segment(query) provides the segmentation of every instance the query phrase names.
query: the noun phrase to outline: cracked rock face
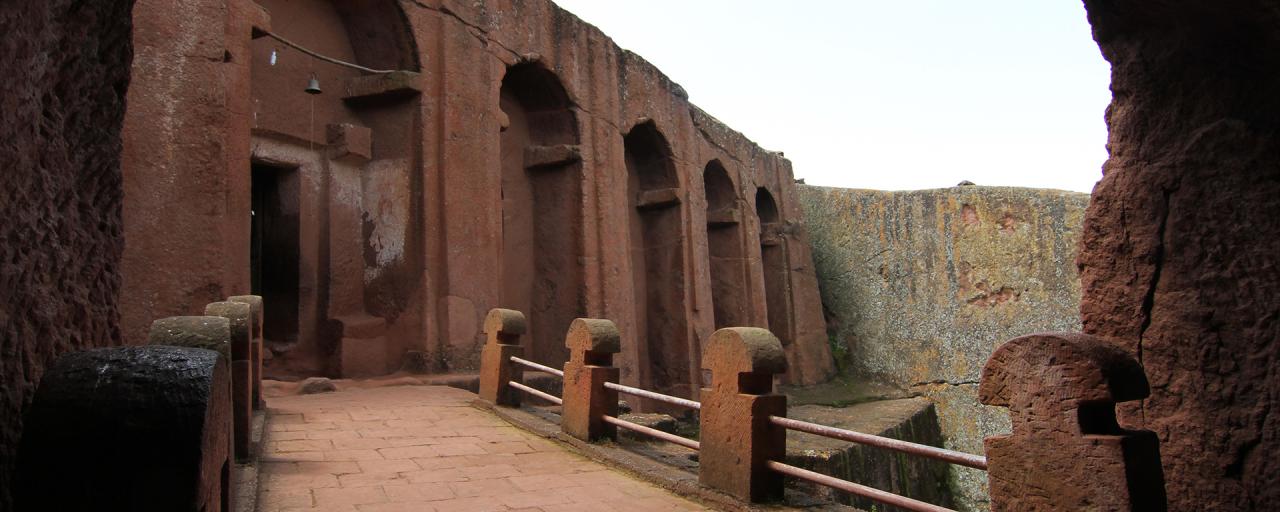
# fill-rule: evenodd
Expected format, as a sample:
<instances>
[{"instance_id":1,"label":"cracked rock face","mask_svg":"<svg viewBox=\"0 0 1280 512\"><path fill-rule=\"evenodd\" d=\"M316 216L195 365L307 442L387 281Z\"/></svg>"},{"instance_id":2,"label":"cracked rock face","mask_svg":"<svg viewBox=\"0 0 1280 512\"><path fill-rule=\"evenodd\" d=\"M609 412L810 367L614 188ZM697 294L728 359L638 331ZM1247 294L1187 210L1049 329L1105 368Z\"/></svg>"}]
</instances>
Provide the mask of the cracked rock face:
<instances>
[{"instance_id":1,"label":"cracked rock face","mask_svg":"<svg viewBox=\"0 0 1280 512\"><path fill-rule=\"evenodd\" d=\"M1276 134L1280 105L1280 7L1275 1L1163 2L1157 7L1146 2L1090 0L1086 2L1095 38L1113 69L1113 102L1108 111L1110 157L1087 214L1081 243L1082 317L1085 331L1120 343L1143 362L1151 384L1151 396L1139 406L1121 408L1121 424L1155 431L1159 435L1170 510L1280 510L1280 370L1280 277L1275 256L1280 253L1280 149Z\"/></svg>"}]
</instances>

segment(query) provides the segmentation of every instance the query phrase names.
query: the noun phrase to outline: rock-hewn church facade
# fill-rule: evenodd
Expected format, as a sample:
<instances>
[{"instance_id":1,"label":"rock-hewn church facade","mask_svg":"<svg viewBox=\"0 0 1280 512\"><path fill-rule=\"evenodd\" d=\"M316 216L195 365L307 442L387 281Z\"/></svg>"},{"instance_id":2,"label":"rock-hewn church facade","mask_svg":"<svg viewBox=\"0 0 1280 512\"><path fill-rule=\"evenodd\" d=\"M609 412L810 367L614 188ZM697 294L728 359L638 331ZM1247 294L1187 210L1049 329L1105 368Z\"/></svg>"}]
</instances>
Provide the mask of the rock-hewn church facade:
<instances>
[{"instance_id":1,"label":"rock-hewn church facade","mask_svg":"<svg viewBox=\"0 0 1280 512\"><path fill-rule=\"evenodd\" d=\"M834 373L812 264L789 162L779 153L764 150L688 102L684 91L641 57L621 49L597 29L544 0L494 2L311 0L138 0L134 9L134 61L123 134L124 222L122 329L127 342L143 337L152 319L184 313L221 297L250 292L263 295L273 315L265 326L273 373L300 375L370 376L396 371L408 356L435 373L474 369L482 340L481 319L494 306L520 310L529 317L528 355L556 367L565 361L564 332L576 316L616 320L623 335L622 380L689 397L700 383L700 345L720 326L768 326L787 345L791 383L818 383Z\"/></svg>"}]
</instances>

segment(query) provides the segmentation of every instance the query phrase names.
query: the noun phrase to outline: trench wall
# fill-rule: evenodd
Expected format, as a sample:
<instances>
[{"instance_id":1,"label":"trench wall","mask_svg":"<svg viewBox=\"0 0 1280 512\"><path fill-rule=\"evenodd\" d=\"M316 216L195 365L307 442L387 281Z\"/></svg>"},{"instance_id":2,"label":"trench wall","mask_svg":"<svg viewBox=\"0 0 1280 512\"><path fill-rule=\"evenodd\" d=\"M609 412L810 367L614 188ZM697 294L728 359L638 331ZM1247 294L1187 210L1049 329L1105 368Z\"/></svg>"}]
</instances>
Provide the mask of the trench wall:
<instances>
[{"instance_id":1,"label":"trench wall","mask_svg":"<svg viewBox=\"0 0 1280 512\"><path fill-rule=\"evenodd\" d=\"M119 316L115 300L120 287L121 219L120 129L131 54L129 13L133 1L74 2L67 0L0 2L0 93L0 229L0 510L11 510L16 450L23 431L23 414L47 365L66 352L120 343Z\"/></svg>"},{"instance_id":2,"label":"trench wall","mask_svg":"<svg viewBox=\"0 0 1280 512\"><path fill-rule=\"evenodd\" d=\"M815 263L828 325L828 334L844 378L871 382L934 400L946 447L972 453L983 453L982 438L1009 431L1008 415L1003 409L986 407L977 402L977 384L981 370L995 347L1017 336L1039 331L1079 331L1080 286L1075 263L1080 228L1090 195L1056 190L969 186L919 191L879 191L800 186L800 197L813 246ZM987 506L985 476L979 471L957 468L949 475L961 510L984 510Z\"/></svg>"},{"instance_id":3,"label":"trench wall","mask_svg":"<svg viewBox=\"0 0 1280 512\"><path fill-rule=\"evenodd\" d=\"M1113 100L1107 112L1110 158L1104 165L1104 178L1095 189L1082 236L1081 262L1083 330L1123 346L1143 364L1151 385L1151 397L1119 408L1121 426L1153 430L1159 439L1170 510L1280 510L1280 318L1280 275L1275 254L1280 253L1280 123L1280 8L1274 0L1233 0L1213 3L1177 2L1159 5L1086 0L1095 39L1112 68Z\"/></svg>"}]
</instances>

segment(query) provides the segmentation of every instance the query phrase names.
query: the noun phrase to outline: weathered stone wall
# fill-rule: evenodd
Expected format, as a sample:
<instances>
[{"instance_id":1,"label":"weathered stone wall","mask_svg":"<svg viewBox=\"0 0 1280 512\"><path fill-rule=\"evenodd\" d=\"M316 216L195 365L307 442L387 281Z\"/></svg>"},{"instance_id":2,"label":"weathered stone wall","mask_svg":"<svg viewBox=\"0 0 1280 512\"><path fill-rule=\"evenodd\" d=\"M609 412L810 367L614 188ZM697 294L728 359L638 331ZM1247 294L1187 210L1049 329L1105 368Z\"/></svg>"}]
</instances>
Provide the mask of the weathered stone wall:
<instances>
[{"instance_id":1,"label":"weathered stone wall","mask_svg":"<svg viewBox=\"0 0 1280 512\"><path fill-rule=\"evenodd\" d=\"M977 403L977 383L982 367L997 346L1017 336L1040 331L1079 330L1078 310L1080 287L1075 267L1076 244L1089 195L1053 190L968 186L945 189L896 192L801 186L801 193L831 339L846 378L878 382L934 400L947 447L981 455L985 436L1008 431L1007 413ZM958 505L965 511L986 508L985 477L981 472L957 467L952 473Z\"/></svg>"},{"instance_id":2,"label":"weathered stone wall","mask_svg":"<svg viewBox=\"0 0 1280 512\"><path fill-rule=\"evenodd\" d=\"M1086 216L1081 245L1082 313L1084 332L1108 338L1131 351L1145 367L1152 393L1139 407L1122 408L1120 423L1158 433L1170 510L1279 510L1280 501L1280 266L1280 71L1280 1L1152 2L1087 0L1094 36L1112 67L1113 102L1108 110L1110 156Z\"/></svg>"},{"instance_id":3,"label":"weathered stone wall","mask_svg":"<svg viewBox=\"0 0 1280 512\"><path fill-rule=\"evenodd\" d=\"M756 326L768 325L757 199L761 188L776 201L780 224L794 227L781 233L785 278L782 301L792 320L777 334L789 343L790 379L816 383L831 375L831 365L822 336L815 286L789 162L778 153L766 151L689 103L683 89L638 55L623 50L599 30L545 0L471 2L424 2L407 11L426 61L437 67L423 72L450 78L429 87L428 97L450 99L434 106L445 121L443 133L427 123L428 147L439 147L443 157L429 161L424 171L430 177L424 198L440 212L440 226L428 234L428 266L432 268L439 323L424 336L457 368L473 364L478 341L478 321L490 307L506 305L493 270L501 267L503 221L500 147L502 126L511 118L499 108L503 77L517 63L530 60L550 71L570 101L575 118L583 171L573 179L581 195L574 208L582 220L573 244L583 285L574 291L586 315L616 321L624 339L619 361L624 382L654 385L658 366L689 368L688 382L696 382L700 347L714 330L707 234L708 219L703 174L709 162L719 160L729 176L743 237L743 283L737 294L751 305L746 324ZM680 276L639 276L647 271L633 246L635 192L629 172L627 135L647 127L660 135L669 186L679 203L664 214L675 218L659 236L677 248L667 263ZM637 297L635 284L647 277L650 284L673 281L661 293L671 310L668 342L687 355L687 363L653 350L636 332L647 325L644 297Z\"/></svg>"},{"instance_id":4,"label":"weathered stone wall","mask_svg":"<svg viewBox=\"0 0 1280 512\"><path fill-rule=\"evenodd\" d=\"M14 466L24 411L45 369L57 356L72 350L120 343L117 304L121 234L120 124L124 110L123 95L129 79L131 0L86 2L51 0L0 2L0 117L0 251L0 510L10 510Z\"/></svg>"}]
</instances>

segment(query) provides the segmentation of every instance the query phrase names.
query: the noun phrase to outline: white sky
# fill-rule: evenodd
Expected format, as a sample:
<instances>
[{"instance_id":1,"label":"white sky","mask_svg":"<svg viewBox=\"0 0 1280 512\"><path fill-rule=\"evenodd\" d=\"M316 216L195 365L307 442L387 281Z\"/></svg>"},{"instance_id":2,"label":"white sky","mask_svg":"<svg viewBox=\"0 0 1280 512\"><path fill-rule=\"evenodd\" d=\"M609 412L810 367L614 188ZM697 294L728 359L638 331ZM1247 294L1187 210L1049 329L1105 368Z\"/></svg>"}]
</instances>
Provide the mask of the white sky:
<instances>
[{"instance_id":1,"label":"white sky","mask_svg":"<svg viewBox=\"0 0 1280 512\"><path fill-rule=\"evenodd\" d=\"M621 0L555 0L558 4L600 28L620 45L643 56L688 90L691 101L766 148L783 151L794 162L795 175L811 184L859 188L902 189L950 187L965 179L980 184L1055 188L1089 192L1101 175L1100 166L1106 158L1104 111L1110 99L1109 68L1092 39L1081 0Z\"/></svg>"}]
</instances>

